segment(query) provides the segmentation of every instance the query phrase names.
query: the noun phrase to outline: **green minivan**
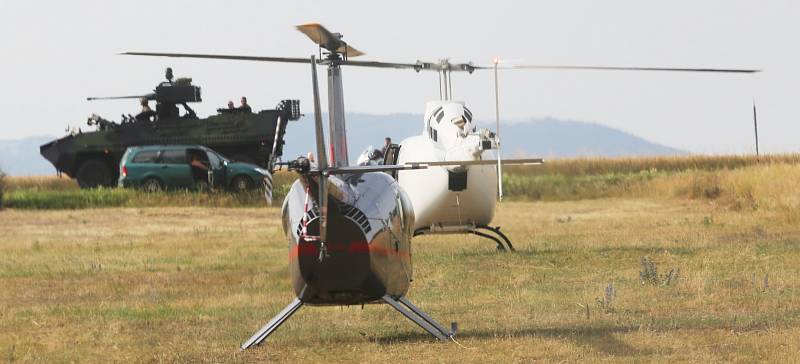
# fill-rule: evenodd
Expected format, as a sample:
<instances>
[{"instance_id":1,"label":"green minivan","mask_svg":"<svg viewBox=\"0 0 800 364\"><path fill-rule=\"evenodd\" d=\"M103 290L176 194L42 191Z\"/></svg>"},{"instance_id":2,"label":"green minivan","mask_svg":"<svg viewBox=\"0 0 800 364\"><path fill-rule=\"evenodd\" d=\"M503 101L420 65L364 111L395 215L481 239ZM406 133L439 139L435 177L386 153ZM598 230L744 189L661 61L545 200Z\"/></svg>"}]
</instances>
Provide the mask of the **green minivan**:
<instances>
[{"instance_id":1,"label":"green minivan","mask_svg":"<svg viewBox=\"0 0 800 364\"><path fill-rule=\"evenodd\" d=\"M241 191L264 187L264 180L269 177L269 171L248 163L232 162L209 148L198 145L149 145L131 147L127 149L121 159L118 186L123 187L136 187L148 191L158 191L168 189L188 189L227 188L237 191Z\"/></svg>"}]
</instances>

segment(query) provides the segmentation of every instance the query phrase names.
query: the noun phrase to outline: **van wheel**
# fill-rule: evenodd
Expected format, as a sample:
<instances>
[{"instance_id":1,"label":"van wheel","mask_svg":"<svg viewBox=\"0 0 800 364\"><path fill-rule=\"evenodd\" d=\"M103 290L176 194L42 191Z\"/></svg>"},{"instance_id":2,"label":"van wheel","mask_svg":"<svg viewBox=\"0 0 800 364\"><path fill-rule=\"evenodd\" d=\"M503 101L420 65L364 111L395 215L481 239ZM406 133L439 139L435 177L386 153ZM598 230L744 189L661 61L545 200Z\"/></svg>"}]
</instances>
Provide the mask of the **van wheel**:
<instances>
[{"instance_id":1,"label":"van wheel","mask_svg":"<svg viewBox=\"0 0 800 364\"><path fill-rule=\"evenodd\" d=\"M249 190L253 188L254 184L251 178L241 175L234 178L231 184L231 186L234 191L241 192Z\"/></svg>"},{"instance_id":2,"label":"van wheel","mask_svg":"<svg viewBox=\"0 0 800 364\"><path fill-rule=\"evenodd\" d=\"M76 178L79 185L81 188L112 187L112 176L111 171L106 162L99 159L90 159L81 164L76 174Z\"/></svg>"},{"instance_id":3,"label":"van wheel","mask_svg":"<svg viewBox=\"0 0 800 364\"><path fill-rule=\"evenodd\" d=\"M157 179L155 178L148 178L142 182L141 187L145 192L151 193L158 192L163 190L163 186L161 182Z\"/></svg>"}]
</instances>

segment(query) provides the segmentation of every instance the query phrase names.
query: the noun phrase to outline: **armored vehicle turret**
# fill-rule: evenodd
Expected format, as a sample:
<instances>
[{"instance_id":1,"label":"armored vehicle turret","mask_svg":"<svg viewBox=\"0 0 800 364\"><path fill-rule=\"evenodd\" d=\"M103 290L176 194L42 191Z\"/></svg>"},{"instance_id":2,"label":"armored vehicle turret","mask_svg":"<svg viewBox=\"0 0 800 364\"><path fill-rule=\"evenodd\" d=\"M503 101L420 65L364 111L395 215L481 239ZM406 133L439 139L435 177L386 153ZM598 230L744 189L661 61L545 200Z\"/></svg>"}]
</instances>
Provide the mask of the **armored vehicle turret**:
<instances>
[{"instance_id":1,"label":"armored vehicle turret","mask_svg":"<svg viewBox=\"0 0 800 364\"><path fill-rule=\"evenodd\" d=\"M272 110L251 111L250 107L219 109L217 114L200 119L187 104L201 101L201 87L192 84L192 78L178 78L173 81L172 70L167 68L167 81L158 84L152 93L134 96L88 98L88 100L131 99L141 99L142 111L136 115L122 115L120 122L108 120L92 113L86 122L96 130L88 132L73 131L61 138L40 146L40 153L55 166L58 172L75 179L82 188L105 186L114 186L118 177L118 164L126 148L130 146L164 144L195 144L207 146L233 160L251 163L268 168L274 160L282 155L283 138L288 121L300 119L299 100L283 100ZM149 101L156 101L155 111L149 108ZM178 107L184 108L182 113Z\"/></svg>"}]
</instances>

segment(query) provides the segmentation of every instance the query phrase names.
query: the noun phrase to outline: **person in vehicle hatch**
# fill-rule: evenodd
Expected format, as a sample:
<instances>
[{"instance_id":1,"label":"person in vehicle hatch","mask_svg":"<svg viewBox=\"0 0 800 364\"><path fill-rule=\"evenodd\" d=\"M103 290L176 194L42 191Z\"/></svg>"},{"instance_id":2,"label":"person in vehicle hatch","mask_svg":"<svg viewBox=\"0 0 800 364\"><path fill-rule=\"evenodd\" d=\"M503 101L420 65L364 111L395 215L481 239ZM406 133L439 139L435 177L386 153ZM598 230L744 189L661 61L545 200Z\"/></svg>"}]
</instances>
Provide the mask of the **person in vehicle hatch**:
<instances>
[{"instance_id":1,"label":"person in vehicle hatch","mask_svg":"<svg viewBox=\"0 0 800 364\"><path fill-rule=\"evenodd\" d=\"M242 98L241 96L241 104L238 108L239 111L244 112L250 113L252 112L252 108L248 105L247 100L247 98L243 96Z\"/></svg>"},{"instance_id":2,"label":"person in vehicle hatch","mask_svg":"<svg viewBox=\"0 0 800 364\"><path fill-rule=\"evenodd\" d=\"M156 114L149 106L149 101L145 98L140 98L140 104L142 108L141 112L135 116L135 119L141 121L150 121Z\"/></svg>"}]
</instances>

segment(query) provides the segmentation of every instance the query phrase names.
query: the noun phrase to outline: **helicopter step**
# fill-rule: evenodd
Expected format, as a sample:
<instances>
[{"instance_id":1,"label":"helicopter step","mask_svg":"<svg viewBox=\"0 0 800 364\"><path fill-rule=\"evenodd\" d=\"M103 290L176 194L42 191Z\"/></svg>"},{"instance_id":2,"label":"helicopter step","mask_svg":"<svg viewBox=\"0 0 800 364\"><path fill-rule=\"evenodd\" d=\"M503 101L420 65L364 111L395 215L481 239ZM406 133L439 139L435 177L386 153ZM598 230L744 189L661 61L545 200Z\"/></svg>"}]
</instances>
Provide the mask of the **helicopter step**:
<instances>
[{"instance_id":1,"label":"helicopter step","mask_svg":"<svg viewBox=\"0 0 800 364\"><path fill-rule=\"evenodd\" d=\"M391 306L406 317L421 327L439 340L446 340L453 337L455 334L455 324L453 324L453 330L450 332L423 311L414 305L404 297L395 298L387 294L382 297L383 301Z\"/></svg>"},{"instance_id":2,"label":"helicopter step","mask_svg":"<svg viewBox=\"0 0 800 364\"><path fill-rule=\"evenodd\" d=\"M488 239L493 240L496 244L497 250L504 251L508 250L512 251L516 251L511 241L504 233L500 231L500 226L493 227L486 225L480 225L469 224L465 225L434 225L430 227L420 228L414 232L414 236L436 234L455 234L468 233ZM487 231L493 233L493 235L483 231Z\"/></svg>"}]
</instances>

